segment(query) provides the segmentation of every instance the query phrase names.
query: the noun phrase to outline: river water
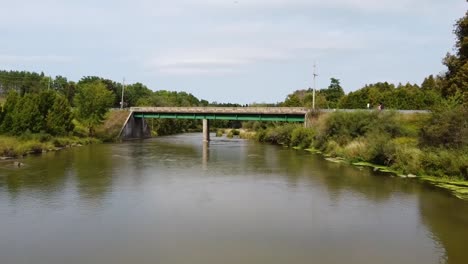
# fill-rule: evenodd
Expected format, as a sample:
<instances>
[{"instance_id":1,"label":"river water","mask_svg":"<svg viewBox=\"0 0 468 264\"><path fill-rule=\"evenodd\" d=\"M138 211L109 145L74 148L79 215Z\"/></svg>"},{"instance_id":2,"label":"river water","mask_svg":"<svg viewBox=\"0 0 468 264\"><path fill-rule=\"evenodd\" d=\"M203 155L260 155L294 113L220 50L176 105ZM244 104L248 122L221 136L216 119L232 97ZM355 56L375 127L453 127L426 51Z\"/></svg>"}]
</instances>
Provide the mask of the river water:
<instances>
[{"instance_id":1,"label":"river water","mask_svg":"<svg viewBox=\"0 0 468 264\"><path fill-rule=\"evenodd\" d=\"M208 147L201 142L201 134L186 134L141 141L87 146L25 158L25 167L15 168L11 161L0 163L0 264L122 263L195 264L228 263L282 263L468 263L468 203L439 190L410 179L401 179L346 165L325 161L322 157L305 152L243 140L214 138Z\"/></svg>"}]
</instances>

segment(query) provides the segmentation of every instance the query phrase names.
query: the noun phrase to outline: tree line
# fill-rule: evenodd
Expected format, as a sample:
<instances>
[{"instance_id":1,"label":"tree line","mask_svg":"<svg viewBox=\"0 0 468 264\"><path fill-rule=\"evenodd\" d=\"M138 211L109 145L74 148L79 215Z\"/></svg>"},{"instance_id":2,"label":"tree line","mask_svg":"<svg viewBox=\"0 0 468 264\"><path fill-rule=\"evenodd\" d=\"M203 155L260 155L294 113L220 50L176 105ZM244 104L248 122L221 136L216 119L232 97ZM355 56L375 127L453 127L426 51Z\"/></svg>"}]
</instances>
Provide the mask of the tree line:
<instances>
[{"instance_id":1,"label":"tree line","mask_svg":"<svg viewBox=\"0 0 468 264\"><path fill-rule=\"evenodd\" d=\"M0 99L3 98L3 104L0 103L0 133L9 135L18 136L26 132L35 133L45 133L55 136L73 135L84 136L95 136L95 128L103 122L109 109L120 107L122 89L124 89L124 107L139 106L206 106L210 103L205 100L200 100L191 94L185 92L153 91L141 83L129 84L124 87L121 83L95 76L85 76L77 82L69 81L64 76L49 77L42 73L22 71L0 71ZM186 131L191 128L195 129L198 125L195 121L183 120L158 120L152 124L156 134L168 134Z\"/></svg>"},{"instance_id":2,"label":"tree line","mask_svg":"<svg viewBox=\"0 0 468 264\"><path fill-rule=\"evenodd\" d=\"M407 83L397 85L386 82L381 82L373 84L369 84L355 91L345 94L340 84L339 79L331 78L330 84L327 88L316 91L316 108L366 109L369 103L371 108L383 103L387 108L398 109L416 110L423 109L430 109L439 104L445 100L451 100L464 105L468 105L468 12L455 23L454 33L456 37L455 48L455 54L447 53L443 60L443 64L448 68L444 73L437 75L430 75L425 78L420 85ZM313 93L312 89L305 90L298 90L289 95L281 105L286 106L292 106L311 107L312 103Z\"/></svg>"}]
</instances>

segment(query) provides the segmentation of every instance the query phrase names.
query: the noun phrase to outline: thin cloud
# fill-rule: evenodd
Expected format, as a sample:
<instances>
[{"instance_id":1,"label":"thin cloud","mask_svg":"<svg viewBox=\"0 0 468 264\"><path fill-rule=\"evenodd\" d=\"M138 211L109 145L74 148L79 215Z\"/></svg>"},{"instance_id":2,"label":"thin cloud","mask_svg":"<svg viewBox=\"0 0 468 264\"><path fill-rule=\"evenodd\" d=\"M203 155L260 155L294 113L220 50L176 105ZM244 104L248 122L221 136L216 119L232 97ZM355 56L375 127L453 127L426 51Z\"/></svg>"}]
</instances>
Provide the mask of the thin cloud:
<instances>
[{"instance_id":1,"label":"thin cloud","mask_svg":"<svg viewBox=\"0 0 468 264\"><path fill-rule=\"evenodd\" d=\"M48 55L10 55L0 54L0 63L10 64L21 63L66 63L73 62L74 58L70 56Z\"/></svg>"},{"instance_id":2,"label":"thin cloud","mask_svg":"<svg viewBox=\"0 0 468 264\"><path fill-rule=\"evenodd\" d=\"M161 73L180 74L185 74L202 73L207 74L212 73L217 75L221 73L234 73L239 71L242 66L251 65L257 63L269 61L277 61L289 59L290 55L285 52L276 50L249 47L247 48L219 48L203 49L187 51L186 49L169 51L160 56L156 56L147 61L146 66Z\"/></svg>"}]
</instances>

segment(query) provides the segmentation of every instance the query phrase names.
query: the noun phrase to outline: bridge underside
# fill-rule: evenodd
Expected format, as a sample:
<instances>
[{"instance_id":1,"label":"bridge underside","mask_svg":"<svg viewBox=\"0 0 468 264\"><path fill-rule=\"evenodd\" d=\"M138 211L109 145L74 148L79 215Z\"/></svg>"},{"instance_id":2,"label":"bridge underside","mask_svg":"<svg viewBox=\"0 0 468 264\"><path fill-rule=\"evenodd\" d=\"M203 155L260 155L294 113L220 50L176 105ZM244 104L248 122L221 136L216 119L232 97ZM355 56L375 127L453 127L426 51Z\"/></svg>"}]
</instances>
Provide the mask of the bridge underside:
<instances>
[{"instance_id":1,"label":"bridge underside","mask_svg":"<svg viewBox=\"0 0 468 264\"><path fill-rule=\"evenodd\" d=\"M273 114L233 114L211 113L135 113L132 115L136 118L145 118L168 119L175 119L208 120L226 120L249 121L267 121L290 122L305 122L305 115L295 115Z\"/></svg>"}]
</instances>

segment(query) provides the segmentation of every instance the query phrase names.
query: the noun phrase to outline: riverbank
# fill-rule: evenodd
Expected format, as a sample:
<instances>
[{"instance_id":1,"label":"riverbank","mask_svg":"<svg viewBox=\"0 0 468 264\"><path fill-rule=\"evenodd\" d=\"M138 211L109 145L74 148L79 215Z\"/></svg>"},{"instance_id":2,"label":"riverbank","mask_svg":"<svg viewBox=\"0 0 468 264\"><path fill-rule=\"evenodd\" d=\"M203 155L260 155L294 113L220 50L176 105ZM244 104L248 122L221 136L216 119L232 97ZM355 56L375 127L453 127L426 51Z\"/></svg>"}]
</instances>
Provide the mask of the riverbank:
<instances>
[{"instance_id":1,"label":"riverbank","mask_svg":"<svg viewBox=\"0 0 468 264\"><path fill-rule=\"evenodd\" d=\"M286 124L273 124L257 129L254 138L260 142L276 144L320 154L330 161L347 163L361 167L367 167L404 178L417 178L422 181L448 190L458 197L464 199L468 199L468 147L465 142L466 134L463 119L465 109L461 109L460 113L455 111L447 113L423 114L402 115L391 111L381 112L358 112L352 113L340 112L318 115L310 122L311 126L305 129L302 125ZM442 120L436 119L442 116Z\"/></svg>"},{"instance_id":2,"label":"riverbank","mask_svg":"<svg viewBox=\"0 0 468 264\"><path fill-rule=\"evenodd\" d=\"M407 179L417 180L421 182L444 190L450 193L460 199L468 201L468 181L462 179L458 177L450 177L446 176L438 177L433 176L409 174L405 174L401 171L398 171L388 166L380 165L367 162L355 162L346 159L342 157L334 157L329 154L331 153L324 153L321 151L313 148L303 149L299 147L294 147L292 148L301 151L305 151L309 152L313 154L320 155L326 160L330 162L342 163L362 168L368 168L377 171L385 173L389 173L392 177L398 177L402 178Z\"/></svg>"},{"instance_id":3,"label":"riverbank","mask_svg":"<svg viewBox=\"0 0 468 264\"><path fill-rule=\"evenodd\" d=\"M104 122L96 128L96 137L89 137L87 128L85 127L76 120L74 120L74 130L72 136L55 136L45 133L37 133L35 134L26 132L20 136L14 136L0 135L0 158L2 160L19 158L31 154L38 154L51 151L55 151L67 148L91 144L96 144L104 142L116 142L118 135L118 133L124 121L128 116L129 111L117 111L110 111L106 114Z\"/></svg>"},{"instance_id":4,"label":"riverbank","mask_svg":"<svg viewBox=\"0 0 468 264\"><path fill-rule=\"evenodd\" d=\"M51 151L55 151L67 148L91 144L100 143L101 141L95 138L91 138L87 137L83 138L70 136L71 137L53 137L47 134L31 134L29 135L23 135L22 137L0 136L0 158L2 160L19 158L31 154L38 154Z\"/></svg>"}]
</instances>

